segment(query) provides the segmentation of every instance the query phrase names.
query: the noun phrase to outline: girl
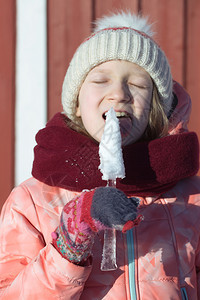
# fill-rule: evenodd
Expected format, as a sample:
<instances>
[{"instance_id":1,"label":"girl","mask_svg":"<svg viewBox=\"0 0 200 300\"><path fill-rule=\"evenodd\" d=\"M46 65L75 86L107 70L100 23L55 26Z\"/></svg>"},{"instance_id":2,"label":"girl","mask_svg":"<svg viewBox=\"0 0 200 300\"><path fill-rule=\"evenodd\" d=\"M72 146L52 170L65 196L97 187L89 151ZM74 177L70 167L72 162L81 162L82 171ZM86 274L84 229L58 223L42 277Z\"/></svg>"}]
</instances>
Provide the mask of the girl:
<instances>
[{"instance_id":1,"label":"girl","mask_svg":"<svg viewBox=\"0 0 200 300\"><path fill-rule=\"evenodd\" d=\"M200 244L199 240L200 226L200 189L198 177L194 177L198 170L198 143L196 134L186 131L190 110L190 98L180 85L172 81L171 71L166 56L151 36L151 28L146 19L129 14L122 13L109 17L105 17L98 22L96 31L80 45L72 59L64 80L62 98L64 112L56 114L36 136L35 156L32 173L33 177L14 189L6 202L2 211L0 233L0 275L1 299L139 299L143 300L200 299ZM106 182L102 180L99 165L98 144L101 140L105 123L106 113L113 106L120 123L126 177L117 181L117 189L106 187ZM117 228L117 271L100 271L103 240L103 231L107 228Z\"/></svg>"}]
</instances>

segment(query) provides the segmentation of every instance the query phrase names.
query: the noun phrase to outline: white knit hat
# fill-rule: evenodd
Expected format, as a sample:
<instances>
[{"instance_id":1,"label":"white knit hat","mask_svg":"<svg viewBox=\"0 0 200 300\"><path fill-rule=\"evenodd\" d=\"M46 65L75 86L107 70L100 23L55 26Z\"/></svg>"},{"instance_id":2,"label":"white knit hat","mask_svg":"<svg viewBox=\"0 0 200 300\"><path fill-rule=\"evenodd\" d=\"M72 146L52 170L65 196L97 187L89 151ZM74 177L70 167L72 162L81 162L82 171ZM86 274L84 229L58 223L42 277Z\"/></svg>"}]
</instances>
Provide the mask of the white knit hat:
<instances>
[{"instance_id":1,"label":"white knit hat","mask_svg":"<svg viewBox=\"0 0 200 300\"><path fill-rule=\"evenodd\" d=\"M74 109L76 105L80 88L85 78L91 69L104 62L114 60L123 60L132 62L144 68L149 74L157 87L162 105L166 114L170 111L172 100L172 77L168 61L164 53L151 37L153 34L151 30L151 25L147 23L147 18L142 17L127 13L122 12L111 16L105 17L96 22L97 25L94 33L81 44L76 51L71 61L64 80L62 92L62 101L64 112L70 119L74 120Z\"/></svg>"}]
</instances>

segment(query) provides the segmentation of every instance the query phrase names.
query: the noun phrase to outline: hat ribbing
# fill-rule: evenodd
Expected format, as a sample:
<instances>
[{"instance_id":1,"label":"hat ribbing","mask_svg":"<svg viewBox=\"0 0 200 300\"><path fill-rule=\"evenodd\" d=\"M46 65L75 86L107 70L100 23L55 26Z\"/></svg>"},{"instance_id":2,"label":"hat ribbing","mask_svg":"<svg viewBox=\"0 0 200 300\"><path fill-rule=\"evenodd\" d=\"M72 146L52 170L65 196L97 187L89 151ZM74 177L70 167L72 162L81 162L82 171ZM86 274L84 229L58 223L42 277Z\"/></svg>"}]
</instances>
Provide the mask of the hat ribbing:
<instances>
[{"instance_id":1,"label":"hat ribbing","mask_svg":"<svg viewBox=\"0 0 200 300\"><path fill-rule=\"evenodd\" d=\"M150 36L149 24L146 24L148 36L144 30L146 19L133 15L122 13L122 14L106 17L100 20L100 30L94 33L79 46L72 59L66 74L63 85L62 94L62 102L64 111L70 119L74 119L74 109L81 86L85 78L91 69L104 62L114 60L124 60L132 62L144 68L149 74L157 87L161 102L163 105L165 113L167 114L171 108L172 98L172 78L169 64L165 55L161 49ZM115 18L115 25L119 19L120 19L120 27L112 27L112 21L110 27L108 21ZM136 28L131 27L127 27L127 20L128 18L132 20L135 18L135 26L130 24ZM140 25L138 29L137 23L142 24L143 31L140 31ZM121 22L122 19L126 20L124 28ZM105 24L106 28L102 25L103 21L101 20L106 20ZM118 15L120 18L116 18Z\"/></svg>"}]
</instances>

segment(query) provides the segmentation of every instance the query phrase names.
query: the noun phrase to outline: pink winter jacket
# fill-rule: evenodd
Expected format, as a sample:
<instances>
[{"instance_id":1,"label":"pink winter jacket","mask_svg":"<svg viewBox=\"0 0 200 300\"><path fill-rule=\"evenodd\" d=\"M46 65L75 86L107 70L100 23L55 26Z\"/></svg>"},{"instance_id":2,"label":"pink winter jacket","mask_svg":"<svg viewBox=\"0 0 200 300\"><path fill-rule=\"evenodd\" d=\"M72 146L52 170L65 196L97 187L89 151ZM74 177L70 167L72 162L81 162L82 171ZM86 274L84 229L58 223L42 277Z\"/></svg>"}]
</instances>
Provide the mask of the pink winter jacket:
<instances>
[{"instance_id":1,"label":"pink winter jacket","mask_svg":"<svg viewBox=\"0 0 200 300\"><path fill-rule=\"evenodd\" d=\"M84 267L77 266L64 259L51 244L51 233L58 226L63 206L74 197L77 193L56 187L49 186L33 178L26 181L12 191L2 210L0 228L0 299L5 300L11 299L30 300L34 299L97 300L103 299L108 300L182 300L200 300L200 178L194 177L180 181L172 190L157 198L141 198L139 212L145 216L140 225L124 234L117 232L117 263L119 267L116 271L102 272L100 266L102 250L103 237L101 233L96 237L93 249L93 261L92 266ZM178 133L186 129L190 107L190 102L181 87L175 84L176 93L179 99L182 99L177 106L173 129L170 133Z\"/></svg>"},{"instance_id":2,"label":"pink winter jacket","mask_svg":"<svg viewBox=\"0 0 200 300\"><path fill-rule=\"evenodd\" d=\"M75 193L59 188L51 187L32 178L23 183L13 190L2 211L0 236L1 243L0 252L0 286L1 290L0 299L4 300L19 299L49 299L82 299L86 300L97 299L117 299L124 300L133 299L150 300L189 299L193 300L200 299L200 246L199 242L200 230L200 180L197 176L182 181L163 197L156 199L148 198L142 199L139 210L144 216L144 220L136 227L125 234L117 233L117 256L118 270L110 272L101 272L100 267L102 248L102 235L97 236L93 251L93 266L87 267L76 266L61 257L51 244L51 233L58 225L63 205L74 197Z\"/></svg>"}]
</instances>

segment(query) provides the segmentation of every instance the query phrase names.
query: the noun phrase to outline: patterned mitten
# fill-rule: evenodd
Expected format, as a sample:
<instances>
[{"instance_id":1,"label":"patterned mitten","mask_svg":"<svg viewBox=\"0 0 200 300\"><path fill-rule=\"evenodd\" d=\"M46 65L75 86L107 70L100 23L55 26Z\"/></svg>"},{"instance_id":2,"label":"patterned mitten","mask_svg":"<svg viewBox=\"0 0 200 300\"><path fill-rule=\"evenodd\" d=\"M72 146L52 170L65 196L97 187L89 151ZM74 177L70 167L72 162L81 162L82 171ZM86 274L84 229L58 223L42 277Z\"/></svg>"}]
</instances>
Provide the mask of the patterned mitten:
<instances>
[{"instance_id":1,"label":"patterned mitten","mask_svg":"<svg viewBox=\"0 0 200 300\"><path fill-rule=\"evenodd\" d=\"M101 187L90 191L85 191L80 194L82 195L77 196L64 206L60 220L60 224L52 235L53 239L52 243L56 249L60 252L63 257L76 264L84 263L91 255L91 252L94 240L95 234L100 231L106 229L114 228L123 232L131 228L139 223L142 217L137 215L138 198L127 198L123 192L113 187Z\"/></svg>"}]
</instances>

